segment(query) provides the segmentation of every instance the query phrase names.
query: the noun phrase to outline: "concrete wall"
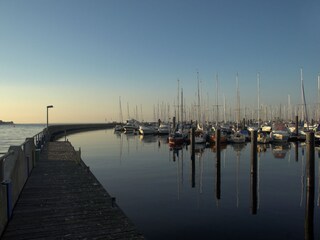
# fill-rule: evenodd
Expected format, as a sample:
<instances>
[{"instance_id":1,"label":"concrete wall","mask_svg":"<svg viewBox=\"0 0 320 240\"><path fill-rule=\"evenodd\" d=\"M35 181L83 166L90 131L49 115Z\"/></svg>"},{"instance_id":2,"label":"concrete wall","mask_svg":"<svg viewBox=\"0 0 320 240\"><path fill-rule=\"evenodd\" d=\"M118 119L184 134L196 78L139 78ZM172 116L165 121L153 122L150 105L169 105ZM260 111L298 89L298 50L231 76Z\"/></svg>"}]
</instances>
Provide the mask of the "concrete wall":
<instances>
[{"instance_id":1,"label":"concrete wall","mask_svg":"<svg viewBox=\"0 0 320 240\"><path fill-rule=\"evenodd\" d=\"M52 125L48 127L48 131L46 134L49 138L50 141L53 141L66 135L79 132L95 130L108 129L114 128L116 124L117 123L100 123L102 124L96 123L98 124L72 124L56 125Z\"/></svg>"},{"instance_id":2,"label":"concrete wall","mask_svg":"<svg viewBox=\"0 0 320 240\"><path fill-rule=\"evenodd\" d=\"M33 169L36 157L35 152L36 152L35 137L31 138L27 138L23 144L19 146L10 146L8 153L0 158L0 179L1 183L0 194L0 233L1 235L7 223L11 216L13 208L15 205L32 169ZM44 143L41 144L43 147Z\"/></svg>"}]
</instances>

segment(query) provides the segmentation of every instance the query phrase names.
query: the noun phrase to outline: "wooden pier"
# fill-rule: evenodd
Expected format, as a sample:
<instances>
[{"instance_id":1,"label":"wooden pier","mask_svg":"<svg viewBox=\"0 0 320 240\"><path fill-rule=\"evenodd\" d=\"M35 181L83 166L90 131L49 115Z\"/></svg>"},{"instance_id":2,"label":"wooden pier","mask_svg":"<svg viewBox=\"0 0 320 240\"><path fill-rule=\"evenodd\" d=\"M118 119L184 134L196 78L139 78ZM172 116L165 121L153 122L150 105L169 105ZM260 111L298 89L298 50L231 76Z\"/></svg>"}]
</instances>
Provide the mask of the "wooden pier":
<instances>
[{"instance_id":1,"label":"wooden pier","mask_svg":"<svg viewBox=\"0 0 320 240\"><path fill-rule=\"evenodd\" d=\"M13 210L11 218L5 230L2 235L1 239L115 239L145 239L128 218L117 205L114 200L106 191L81 160L78 151L77 153L69 142L49 142L44 147L37 162L28 179Z\"/></svg>"}]
</instances>

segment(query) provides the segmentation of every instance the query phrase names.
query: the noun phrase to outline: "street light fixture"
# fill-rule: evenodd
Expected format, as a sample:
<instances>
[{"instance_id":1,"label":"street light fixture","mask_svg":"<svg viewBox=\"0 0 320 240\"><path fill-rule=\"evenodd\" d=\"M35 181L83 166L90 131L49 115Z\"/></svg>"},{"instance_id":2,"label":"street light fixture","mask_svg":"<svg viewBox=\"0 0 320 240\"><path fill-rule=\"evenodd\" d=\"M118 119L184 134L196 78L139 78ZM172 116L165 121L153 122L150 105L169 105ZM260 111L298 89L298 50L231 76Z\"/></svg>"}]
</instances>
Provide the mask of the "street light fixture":
<instances>
[{"instance_id":1,"label":"street light fixture","mask_svg":"<svg viewBox=\"0 0 320 240\"><path fill-rule=\"evenodd\" d=\"M48 121L49 123L48 118L48 110L49 108L53 108L53 105L49 105L45 108L47 108L47 129L48 127Z\"/></svg>"}]
</instances>

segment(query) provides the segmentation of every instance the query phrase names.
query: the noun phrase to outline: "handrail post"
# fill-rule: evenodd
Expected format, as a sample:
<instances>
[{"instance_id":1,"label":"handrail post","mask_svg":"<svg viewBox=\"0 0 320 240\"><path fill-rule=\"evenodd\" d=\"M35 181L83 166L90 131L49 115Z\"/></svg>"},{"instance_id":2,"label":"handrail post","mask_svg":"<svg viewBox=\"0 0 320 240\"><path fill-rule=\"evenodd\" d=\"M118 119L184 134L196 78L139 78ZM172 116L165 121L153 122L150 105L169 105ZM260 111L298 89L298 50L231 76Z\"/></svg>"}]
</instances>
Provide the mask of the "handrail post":
<instances>
[{"instance_id":1,"label":"handrail post","mask_svg":"<svg viewBox=\"0 0 320 240\"><path fill-rule=\"evenodd\" d=\"M0 159L0 182L3 182L4 180L4 158Z\"/></svg>"},{"instance_id":2,"label":"handrail post","mask_svg":"<svg viewBox=\"0 0 320 240\"><path fill-rule=\"evenodd\" d=\"M6 188L7 207L7 219L10 220L12 215L13 205L12 193L13 189L12 188L12 181L10 179L6 179L8 180L2 182L2 186L3 184Z\"/></svg>"}]
</instances>

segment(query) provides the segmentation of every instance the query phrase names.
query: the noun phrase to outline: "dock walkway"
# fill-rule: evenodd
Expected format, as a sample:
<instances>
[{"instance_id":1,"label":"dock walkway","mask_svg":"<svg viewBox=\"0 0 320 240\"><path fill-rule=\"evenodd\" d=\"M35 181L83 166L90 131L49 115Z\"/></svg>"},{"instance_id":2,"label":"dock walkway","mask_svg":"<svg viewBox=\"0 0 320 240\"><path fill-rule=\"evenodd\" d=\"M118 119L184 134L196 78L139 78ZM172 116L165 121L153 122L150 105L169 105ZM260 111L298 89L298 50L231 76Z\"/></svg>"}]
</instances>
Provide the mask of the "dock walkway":
<instances>
[{"instance_id":1,"label":"dock walkway","mask_svg":"<svg viewBox=\"0 0 320 240\"><path fill-rule=\"evenodd\" d=\"M36 164L25 186L13 211L12 217L7 226L1 238L2 239L145 239L132 223L112 200L110 196L85 165L81 161L77 153L69 142L49 142L44 148L40 156L40 160Z\"/></svg>"}]
</instances>

